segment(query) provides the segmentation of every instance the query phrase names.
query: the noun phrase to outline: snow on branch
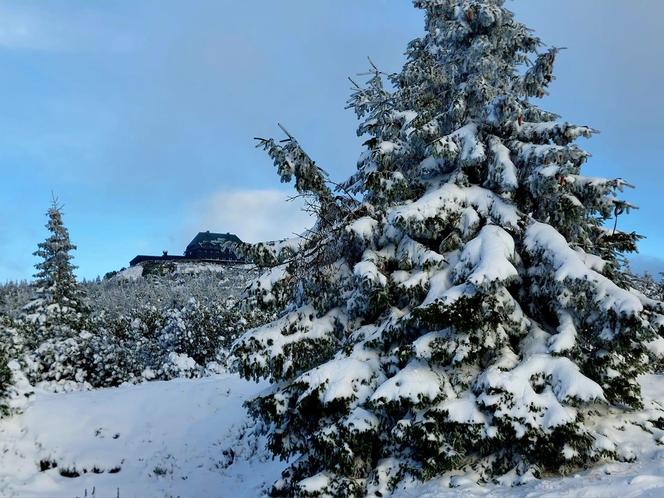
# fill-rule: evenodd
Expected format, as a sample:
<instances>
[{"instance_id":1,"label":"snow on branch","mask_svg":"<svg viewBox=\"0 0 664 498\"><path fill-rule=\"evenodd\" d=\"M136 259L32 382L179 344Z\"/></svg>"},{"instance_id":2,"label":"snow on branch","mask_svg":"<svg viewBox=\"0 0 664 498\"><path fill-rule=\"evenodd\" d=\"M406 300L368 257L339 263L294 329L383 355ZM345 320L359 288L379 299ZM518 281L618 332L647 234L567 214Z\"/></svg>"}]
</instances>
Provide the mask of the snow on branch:
<instances>
[{"instance_id":1,"label":"snow on branch","mask_svg":"<svg viewBox=\"0 0 664 498\"><path fill-rule=\"evenodd\" d=\"M515 206L507 202L490 190L477 186L461 187L452 183L447 183L426 194L416 201L393 208L388 214L389 222L404 229L414 235L436 237L435 228L431 228L432 224L441 225L447 225L449 220L455 216L461 216L463 208L470 207L474 208L478 214L503 226L509 226L517 232L520 216Z\"/></svg>"},{"instance_id":2,"label":"snow on branch","mask_svg":"<svg viewBox=\"0 0 664 498\"><path fill-rule=\"evenodd\" d=\"M525 246L528 251L533 255L539 254L553 266L555 280L562 283L568 279L592 284L596 301L605 310L613 309L618 315L635 315L643 311L643 305L637 297L628 291L619 287L611 280L587 266L582 255L570 247L564 237L550 225L540 222L532 221L526 230Z\"/></svg>"}]
</instances>

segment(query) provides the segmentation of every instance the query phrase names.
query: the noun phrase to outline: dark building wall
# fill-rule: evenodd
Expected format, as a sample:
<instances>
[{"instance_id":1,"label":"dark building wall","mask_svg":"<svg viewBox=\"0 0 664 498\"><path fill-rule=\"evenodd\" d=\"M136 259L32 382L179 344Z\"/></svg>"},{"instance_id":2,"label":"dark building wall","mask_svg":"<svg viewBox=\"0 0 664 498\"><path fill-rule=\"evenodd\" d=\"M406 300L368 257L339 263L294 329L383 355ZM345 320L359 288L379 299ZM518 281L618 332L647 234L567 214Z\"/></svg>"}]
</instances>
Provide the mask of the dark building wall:
<instances>
[{"instance_id":1,"label":"dark building wall","mask_svg":"<svg viewBox=\"0 0 664 498\"><path fill-rule=\"evenodd\" d=\"M226 250L219 250L214 248L198 247L187 251L185 254L185 258L196 259L213 259L228 260L232 261L240 259L236 253Z\"/></svg>"},{"instance_id":2,"label":"dark building wall","mask_svg":"<svg viewBox=\"0 0 664 498\"><path fill-rule=\"evenodd\" d=\"M183 256L156 256L142 255L138 255L130 261L130 266L134 266L137 264L147 261L177 261L187 259Z\"/></svg>"},{"instance_id":3,"label":"dark building wall","mask_svg":"<svg viewBox=\"0 0 664 498\"><path fill-rule=\"evenodd\" d=\"M165 254L162 256L154 256L140 255L131 260L130 265L132 266L147 261L162 261L195 260L219 261L243 263L245 260L243 256L239 251L239 246L243 243L236 235L227 233L225 234L212 233L208 231L197 234L187 247L184 256L172 256Z\"/></svg>"}]
</instances>

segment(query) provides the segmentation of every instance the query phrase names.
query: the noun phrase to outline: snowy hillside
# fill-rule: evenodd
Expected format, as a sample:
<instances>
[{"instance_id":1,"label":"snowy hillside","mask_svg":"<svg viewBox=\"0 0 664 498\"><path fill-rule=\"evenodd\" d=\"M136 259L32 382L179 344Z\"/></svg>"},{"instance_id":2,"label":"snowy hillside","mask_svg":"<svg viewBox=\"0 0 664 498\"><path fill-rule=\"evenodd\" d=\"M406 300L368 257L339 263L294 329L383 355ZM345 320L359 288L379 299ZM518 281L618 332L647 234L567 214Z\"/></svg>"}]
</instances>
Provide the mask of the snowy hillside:
<instances>
[{"instance_id":1,"label":"snowy hillside","mask_svg":"<svg viewBox=\"0 0 664 498\"><path fill-rule=\"evenodd\" d=\"M24 414L0 421L0 495L20 497L81 497L86 496L119 497L253 497L263 494L287 464L271 458L264 450L265 440L252 432L256 430L241 404L268 386L244 381L233 374L194 380L176 380L92 391L58 394L38 392ZM605 430L622 443L621 452L626 456L633 453L637 460L631 463L608 463L565 477L534 480L518 487L493 483L480 487L474 483L472 475L448 475L425 484L408 482L397 489L393 496L404 498L450 496L517 496L656 497L664 495L664 431L645 425L651 434L636 426L637 418L622 425L615 419L606 419ZM646 399L664 399L664 376L645 376L641 381ZM506 476L505 483L514 476Z\"/></svg>"},{"instance_id":2,"label":"snowy hillside","mask_svg":"<svg viewBox=\"0 0 664 498\"><path fill-rule=\"evenodd\" d=\"M162 263L146 262L125 268L113 274L110 278L113 280L134 280L154 274L169 275L187 275L198 274L207 272L218 273L227 273L232 276L241 275L247 273L251 274L251 270L255 267L249 264L235 265L225 265L206 262L174 262Z\"/></svg>"},{"instance_id":3,"label":"snowy hillside","mask_svg":"<svg viewBox=\"0 0 664 498\"><path fill-rule=\"evenodd\" d=\"M252 424L241 404L265 387L228 375L190 381L182 379L109 389L61 394L38 392L25 414L0 421L0 496L61 497L88 496L109 497L119 494L122 498L156 496L217 496L254 497L279 477L283 464L264 454L265 441L252 435Z\"/></svg>"}]
</instances>

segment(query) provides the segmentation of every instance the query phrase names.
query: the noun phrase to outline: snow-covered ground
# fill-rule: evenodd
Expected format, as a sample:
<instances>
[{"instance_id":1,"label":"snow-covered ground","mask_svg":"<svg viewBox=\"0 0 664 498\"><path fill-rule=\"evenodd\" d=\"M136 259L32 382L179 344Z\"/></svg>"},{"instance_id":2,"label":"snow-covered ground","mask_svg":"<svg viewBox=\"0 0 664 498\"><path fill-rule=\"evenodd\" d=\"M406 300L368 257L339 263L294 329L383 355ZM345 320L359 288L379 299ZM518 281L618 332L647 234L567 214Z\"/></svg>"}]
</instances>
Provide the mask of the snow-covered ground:
<instances>
[{"instance_id":1,"label":"snow-covered ground","mask_svg":"<svg viewBox=\"0 0 664 498\"><path fill-rule=\"evenodd\" d=\"M61 394L38 392L24 414L0 422L0 496L37 497L79 497L88 496L125 498L136 497L254 497L278 478L285 463L270 458L264 451L265 439L251 435L252 423L241 404L266 386L243 381L237 376L228 375L195 380L176 380L92 391ZM58 466L41 471L40 461L44 467Z\"/></svg>"},{"instance_id":2,"label":"snow-covered ground","mask_svg":"<svg viewBox=\"0 0 664 498\"><path fill-rule=\"evenodd\" d=\"M265 439L252 433L253 425L241 404L267 386L243 381L233 374L202 379L149 383L112 389L60 394L37 392L24 414L0 421L0 496L35 497L122 497L257 497L278 477L286 463L271 459L264 449ZM616 430L622 454L636 454L638 458L634 463L606 463L564 478L548 478L515 487L498 485L478 486L467 476L451 475L423 484L406 484L395 492L398 497L478 496L559 497L664 497L664 451L662 431L650 427L651 434L636 426L635 419ZM642 379L645 398L664 402L664 376L647 376Z\"/></svg>"}]
</instances>

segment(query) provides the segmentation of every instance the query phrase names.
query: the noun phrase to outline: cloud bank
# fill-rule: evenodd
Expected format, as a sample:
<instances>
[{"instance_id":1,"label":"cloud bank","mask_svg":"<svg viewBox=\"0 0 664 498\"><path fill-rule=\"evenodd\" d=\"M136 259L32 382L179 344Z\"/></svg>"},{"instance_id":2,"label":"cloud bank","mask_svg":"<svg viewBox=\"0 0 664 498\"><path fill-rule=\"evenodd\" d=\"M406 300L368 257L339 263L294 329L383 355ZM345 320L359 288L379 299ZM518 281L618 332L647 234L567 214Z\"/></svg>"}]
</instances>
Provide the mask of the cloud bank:
<instances>
[{"instance_id":1,"label":"cloud bank","mask_svg":"<svg viewBox=\"0 0 664 498\"><path fill-rule=\"evenodd\" d=\"M271 189L255 190L218 191L205 200L193 205L185 228L187 237L199 231L233 232L246 242L254 242L287 238L301 233L314 223L314 219L302 210L303 206L301 199L288 200L290 195L282 191Z\"/></svg>"}]
</instances>

